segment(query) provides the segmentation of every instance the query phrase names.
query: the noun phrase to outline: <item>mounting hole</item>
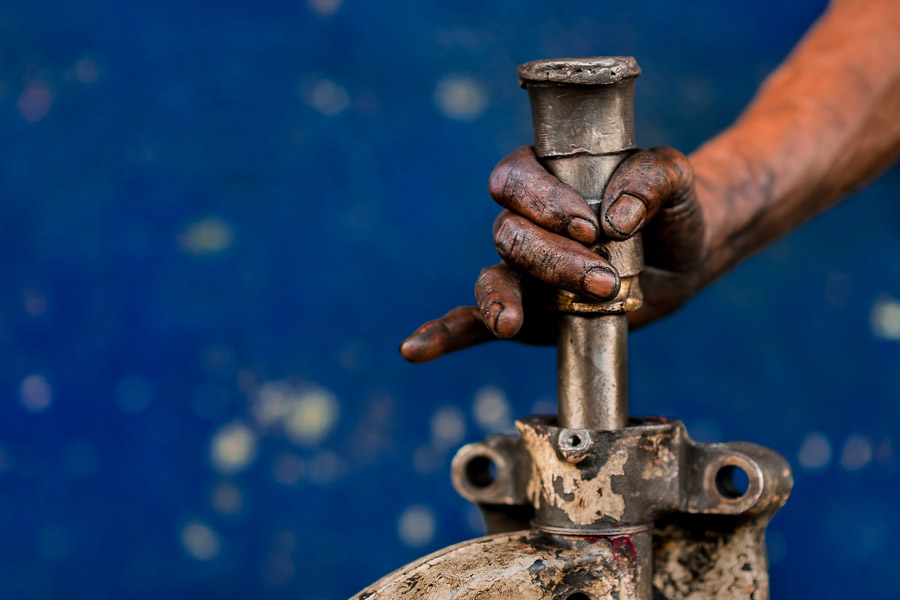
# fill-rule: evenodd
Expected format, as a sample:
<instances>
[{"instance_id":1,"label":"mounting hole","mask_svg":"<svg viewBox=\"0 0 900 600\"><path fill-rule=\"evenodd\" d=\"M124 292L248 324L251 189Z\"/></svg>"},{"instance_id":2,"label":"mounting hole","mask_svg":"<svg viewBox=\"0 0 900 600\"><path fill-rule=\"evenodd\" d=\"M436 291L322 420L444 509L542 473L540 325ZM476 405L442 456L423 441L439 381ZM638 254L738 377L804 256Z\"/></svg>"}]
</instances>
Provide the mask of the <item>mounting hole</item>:
<instances>
[{"instance_id":1,"label":"mounting hole","mask_svg":"<svg viewBox=\"0 0 900 600\"><path fill-rule=\"evenodd\" d=\"M720 468L717 473L715 481L717 490L720 495L725 498L734 500L743 497L747 492L749 488L749 477L747 473L743 468L733 465L727 465Z\"/></svg>"},{"instance_id":2,"label":"mounting hole","mask_svg":"<svg viewBox=\"0 0 900 600\"><path fill-rule=\"evenodd\" d=\"M476 456L469 460L465 468L466 479L471 486L475 488L482 489L489 487L497 478L497 468L495 463L489 457L483 456Z\"/></svg>"},{"instance_id":3,"label":"mounting hole","mask_svg":"<svg viewBox=\"0 0 900 600\"><path fill-rule=\"evenodd\" d=\"M576 434L571 434L567 439L567 444L571 447L575 447L580 446L582 441L580 436ZM579 598L574 600L580 600Z\"/></svg>"}]
</instances>

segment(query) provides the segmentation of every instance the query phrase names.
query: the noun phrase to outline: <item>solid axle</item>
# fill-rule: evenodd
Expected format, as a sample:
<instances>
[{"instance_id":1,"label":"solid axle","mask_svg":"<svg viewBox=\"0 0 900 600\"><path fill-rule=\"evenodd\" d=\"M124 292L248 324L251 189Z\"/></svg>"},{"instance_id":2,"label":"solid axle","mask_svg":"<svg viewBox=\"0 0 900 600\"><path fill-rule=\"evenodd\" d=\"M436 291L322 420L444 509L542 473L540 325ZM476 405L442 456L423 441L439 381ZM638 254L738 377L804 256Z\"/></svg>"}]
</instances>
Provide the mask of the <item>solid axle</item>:
<instances>
[{"instance_id":1,"label":"solid axle","mask_svg":"<svg viewBox=\"0 0 900 600\"><path fill-rule=\"evenodd\" d=\"M518 71L521 86L528 91L531 102L536 155L547 170L584 197L595 212L599 211L604 189L617 166L636 149L633 120L633 88L640 69L631 57L606 57L602 58L545 60L523 64ZM637 278L643 266L640 236L624 241L607 241L596 244L592 249L609 260L619 273L622 283L618 296L609 302L599 302L561 291L555 300L555 308L563 313L559 320L557 393L559 426L578 429L613 430L628 425L628 394L627 311L639 308L641 299Z\"/></svg>"}]
</instances>

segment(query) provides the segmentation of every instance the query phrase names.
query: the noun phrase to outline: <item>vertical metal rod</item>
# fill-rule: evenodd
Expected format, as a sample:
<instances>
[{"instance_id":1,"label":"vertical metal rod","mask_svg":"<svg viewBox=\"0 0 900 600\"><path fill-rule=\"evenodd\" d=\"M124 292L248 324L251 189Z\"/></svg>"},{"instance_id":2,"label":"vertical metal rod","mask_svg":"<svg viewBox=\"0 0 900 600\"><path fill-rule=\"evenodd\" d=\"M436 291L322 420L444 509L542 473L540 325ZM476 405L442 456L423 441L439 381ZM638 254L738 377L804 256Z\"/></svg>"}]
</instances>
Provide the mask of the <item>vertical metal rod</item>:
<instances>
[{"instance_id":1,"label":"vertical metal rod","mask_svg":"<svg viewBox=\"0 0 900 600\"><path fill-rule=\"evenodd\" d=\"M627 344L628 324L625 314L588 316L565 314L560 316L558 337L558 420L562 427L586 429L612 430L626 426L628 421L628 367Z\"/></svg>"},{"instance_id":2,"label":"vertical metal rod","mask_svg":"<svg viewBox=\"0 0 900 600\"><path fill-rule=\"evenodd\" d=\"M635 148L632 101L634 82L640 71L634 59L622 57L546 60L524 64L519 69L520 84L528 91L531 102L536 154L546 168L585 198L597 211L607 183L615 169ZM639 237L623 242L606 241L592 248L609 259L623 280L622 290L616 299L604 304L562 292L557 300L562 314L559 321L557 386L559 425L569 428L611 430L626 426L628 421L627 340L628 327L625 312L634 295L638 296L637 277L643 265Z\"/></svg>"}]
</instances>

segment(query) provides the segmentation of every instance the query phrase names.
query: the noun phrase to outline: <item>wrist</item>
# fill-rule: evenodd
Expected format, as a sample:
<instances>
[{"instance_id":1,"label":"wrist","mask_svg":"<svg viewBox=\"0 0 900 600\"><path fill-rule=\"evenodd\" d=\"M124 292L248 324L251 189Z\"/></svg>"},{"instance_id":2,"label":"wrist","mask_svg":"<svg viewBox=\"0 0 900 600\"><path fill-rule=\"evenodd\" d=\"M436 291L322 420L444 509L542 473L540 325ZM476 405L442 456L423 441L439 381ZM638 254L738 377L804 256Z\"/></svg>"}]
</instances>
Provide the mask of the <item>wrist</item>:
<instances>
[{"instance_id":1,"label":"wrist","mask_svg":"<svg viewBox=\"0 0 900 600\"><path fill-rule=\"evenodd\" d=\"M705 227L703 245L704 257L698 270L698 289L725 272L764 243L764 231L758 226L760 217L771 202L773 174L758 158L762 155L750 139L743 139L743 131L735 127L724 132L700 148L690 157L694 170L697 199L704 218Z\"/></svg>"}]
</instances>

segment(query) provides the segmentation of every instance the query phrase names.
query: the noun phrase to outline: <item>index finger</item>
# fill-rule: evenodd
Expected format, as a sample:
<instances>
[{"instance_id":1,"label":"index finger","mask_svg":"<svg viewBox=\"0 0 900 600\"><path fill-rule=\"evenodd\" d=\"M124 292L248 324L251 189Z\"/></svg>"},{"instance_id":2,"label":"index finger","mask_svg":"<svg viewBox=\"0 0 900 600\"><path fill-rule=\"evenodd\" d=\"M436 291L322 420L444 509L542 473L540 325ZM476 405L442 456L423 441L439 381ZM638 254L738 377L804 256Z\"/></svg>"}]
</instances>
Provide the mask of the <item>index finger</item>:
<instances>
[{"instance_id":1,"label":"index finger","mask_svg":"<svg viewBox=\"0 0 900 600\"><path fill-rule=\"evenodd\" d=\"M599 231L599 223L596 216L587 203L575 190L560 181L540 165L530 145L517 150L502 160L495 168L489 180L489 193L496 202L510 211L524 217L543 228L585 244L594 243Z\"/></svg>"}]
</instances>

